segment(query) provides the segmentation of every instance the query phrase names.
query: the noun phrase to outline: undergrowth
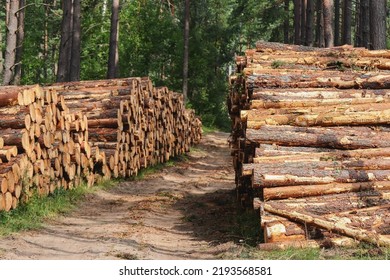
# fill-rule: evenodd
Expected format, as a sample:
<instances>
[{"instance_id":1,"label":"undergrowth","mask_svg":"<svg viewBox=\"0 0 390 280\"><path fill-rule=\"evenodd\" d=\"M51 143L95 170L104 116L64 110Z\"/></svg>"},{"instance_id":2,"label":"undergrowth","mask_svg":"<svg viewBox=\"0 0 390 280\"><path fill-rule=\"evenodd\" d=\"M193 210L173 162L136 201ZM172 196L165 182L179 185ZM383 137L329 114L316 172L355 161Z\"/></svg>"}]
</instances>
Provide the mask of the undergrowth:
<instances>
[{"instance_id":1,"label":"undergrowth","mask_svg":"<svg viewBox=\"0 0 390 280\"><path fill-rule=\"evenodd\" d=\"M48 220L53 219L59 215L67 213L74 209L83 198L89 193L91 193L99 189L106 189L114 185L115 180L103 182L93 187L88 187L85 183L75 188L68 190L61 188L58 189L48 196L33 195L27 203L20 205L15 209L9 212L1 211L0 214L0 236L5 236L15 232L37 229L41 228L44 222Z\"/></svg>"}]
</instances>

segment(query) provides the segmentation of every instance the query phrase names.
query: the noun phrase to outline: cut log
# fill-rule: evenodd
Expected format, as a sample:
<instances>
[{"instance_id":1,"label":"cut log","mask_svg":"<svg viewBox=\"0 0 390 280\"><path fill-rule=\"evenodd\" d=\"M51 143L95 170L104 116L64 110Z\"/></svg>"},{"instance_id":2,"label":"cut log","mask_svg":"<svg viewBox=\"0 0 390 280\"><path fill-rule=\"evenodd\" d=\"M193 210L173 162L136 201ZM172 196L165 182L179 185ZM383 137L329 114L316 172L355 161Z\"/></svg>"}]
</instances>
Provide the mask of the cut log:
<instances>
[{"instance_id":1,"label":"cut log","mask_svg":"<svg viewBox=\"0 0 390 280\"><path fill-rule=\"evenodd\" d=\"M253 170L252 187L256 188L261 187L275 187L282 186L305 185L327 184L334 183L350 183L365 182L386 181L390 180L390 170L355 170L351 169L337 170L317 170L319 169L308 170L300 168L293 168L286 170L269 170L266 168L258 168Z\"/></svg>"},{"instance_id":2,"label":"cut log","mask_svg":"<svg viewBox=\"0 0 390 280\"><path fill-rule=\"evenodd\" d=\"M333 159L354 158L358 159L363 158L386 157L390 156L390 148L354 149L356 150L342 150L321 148L305 147L301 147L279 146L273 145L261 144L260 147L255 149L255 154L254 163L260 163L264 161L287 161L295 159L319 159Z\"/></svg>"},{"instance_id":3,"label":"cut log","mask_svg":"<svg viewBox=\"0 0 390 280\"><path fill-rule=\"evenodd\" d=\"M316 215L308 214L303 211L299 211L288 209L278 209L274 207L271 203L267 202L262 205L264 210L273 214L288 218L288 219L300 222L317 226L333 232L339 233L353 238L380 246L384 246L386 247L390 246L390 237L378 234L374 232L362 229L358 229L347 226L347 222L340 220L336 222L328 220L326 218Z\"/></svg>"},{"instance_id":4,"label":"cut log","mask_svg":"<svg viewBox=\"0 0 390 280\"><path fill-rule=\"evenodd\" d=\"M294 70L287 73L280 71L261 70L251 75L250 79L252 82L250 87L259 88L278 88L282 87L305 88L327 88L352 89L356 88L371 89L390 89L390 74L380 74L372 72L363 73L346 73L340 74L340 72L324 71L313 72Z\"/></svg>"},{"instance_id":5,"label":"cut log","mask_svg":"<svg viewBox=\"0 0 390 280\"><path fill-rule=\"evenodd\" d=\"M318 127L308 128L303 128L288 126L271 126L265 125L258 130L248 129L246 133L247 140L258 143L273 144L288 146L326 147L328 148L349 149L380 148L389 147L390 141L385 141L385 139L390 139L390 133L377 131L362 127L354 128L341 127L333 128L322 128Z\"/></svg>"},{"instance_id":6,"label":"cut log","mask_svg":"<svg viewBox=\"0 0 390 280\"><path fill-rule=\"evenodd\" d=\"M272 200L284 199L293 198L300 198L314 196L321 196L325 195L342 193L353 192L367 191L371 190L374 191L376 190L381 191L386 190L390 190L390 181L378 181L376 182L370 182L348 183L335 183L320 185L307 185L291 186L268 188L264 188L263 193L265 201Z\"/></svg>"}]
</instances>

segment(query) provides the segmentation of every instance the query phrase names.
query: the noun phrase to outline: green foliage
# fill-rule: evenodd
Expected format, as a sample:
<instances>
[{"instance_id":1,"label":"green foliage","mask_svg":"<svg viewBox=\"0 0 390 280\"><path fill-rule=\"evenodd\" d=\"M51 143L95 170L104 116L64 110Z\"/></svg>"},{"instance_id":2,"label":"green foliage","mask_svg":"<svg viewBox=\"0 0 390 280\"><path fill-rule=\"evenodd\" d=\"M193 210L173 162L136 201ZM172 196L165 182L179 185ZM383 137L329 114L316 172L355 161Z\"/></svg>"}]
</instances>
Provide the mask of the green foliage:
<instances>
[{"instance_id":1,"label":"green foliage","mask_svg":"<svg viewBox=\"0 0 390 280\"><path fill-rule=\"evenodd\" d=\"M195 109L197 114L201 116L204 125L229 131L230 123L226 106L226 97L228 93L228 68L234 64L234 55L242 52L248 47L252 47L257 40L281 40L283 21L286 17L283 1L275 0L269 1L245 0L200 0L191 2L190 15L189 99L188 107ZM119 55L120 77L139 76L150 76L156 86L166 86L177 92L181 92L182 88L184 1L172 0L174 10L168 5L168 1L142 0L122 0L120 14ZM27 3L26 12L24 51L22 62L23 66L22 84L50 83L55 81L61 32L61 24L62 18L61 1L34 0ZM111 1L84 0L82 4L81 57L81 80L102 79L106 78L109 42L111 7ZM5 28L5 11L4 6L0 10L0 27L3 37L2 47L4 50Z\"/></svg>"}]
</instances>

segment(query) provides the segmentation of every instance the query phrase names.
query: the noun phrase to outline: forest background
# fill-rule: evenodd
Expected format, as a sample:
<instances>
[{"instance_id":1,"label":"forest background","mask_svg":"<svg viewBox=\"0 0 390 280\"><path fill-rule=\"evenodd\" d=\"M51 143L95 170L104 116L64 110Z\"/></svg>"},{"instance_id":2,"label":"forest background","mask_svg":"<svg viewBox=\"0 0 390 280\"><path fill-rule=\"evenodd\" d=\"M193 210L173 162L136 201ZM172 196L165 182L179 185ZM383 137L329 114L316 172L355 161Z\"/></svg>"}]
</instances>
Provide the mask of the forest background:
<instances>
[{"instance_id":1,"label":"forest background","mask_svg":"<svg viewBox=\"0 0 390 280\"><path fill-rule=\"evenodd\" d=\"M387 22L389 1L383 0L190 0L0 0L0 59L1 81L2 85L17 84L46 84L58 81L93 80L117 77L150 76L156 86L166 86L177 92L183 92L183 70L185 63L185 21L189 21L188 54L188 91L187 106L194 109L202 118L204 125L229 130L230 124L225 102L229 87L228 78L234 70L234 58L255 45L258 40L300 44L321 47L348 44L374 49L389 48Z\"/></svg>"}]
</instances>

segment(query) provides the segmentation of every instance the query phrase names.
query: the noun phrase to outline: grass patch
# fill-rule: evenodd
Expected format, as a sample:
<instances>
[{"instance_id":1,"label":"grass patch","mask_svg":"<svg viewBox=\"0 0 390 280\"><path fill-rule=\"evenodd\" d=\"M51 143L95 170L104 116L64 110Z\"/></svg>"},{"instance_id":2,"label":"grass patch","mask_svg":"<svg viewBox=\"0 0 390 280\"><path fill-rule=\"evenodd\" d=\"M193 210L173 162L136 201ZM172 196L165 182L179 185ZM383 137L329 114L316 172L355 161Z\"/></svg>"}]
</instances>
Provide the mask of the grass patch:
<instances>
[{"instance_id":1,"label":"grass patch","mask_svg":"<svg viewBox=\"0 0 390 280\"><path fill-rule=\"evenodd\" d=\"M156 173L167 167L171 167L175 166L178 162L185 162L189 160L187 155L186 154L182 154L170 159L169 161L163 163L159 163L155 165L144 168L139 171L138 174L130 179L136 181L145 179L145 177Z\"/></svg>"},{"instance_id":2,"label":"grass patch","mask_svg":"<svg viewBox=\"0 0 390 280\"><path fill-rule=\"evenodd\" d=\"M219 129L215 127L206 126L202 125L202 132L203 134L207 134L219 131Z\"/></svg>"},{"instance_id":3,"label":"grass patch","mask_svg":"<svg viewBox=\"0 0 390 280\"><path fill-rule=\"evenodd\" d=\"M0 236L5 236L15 232L38 229L42 227L44 222L48 220L53 219L59 215L67 213L74 209L77 205L88 193L92 193L99 189L107 189L114 185L116 181L111 180L89 188L85 183L79 186L70 190L58 189L52 194L48 196L42 197L34 194L27 204L19 205L16 209L9 212L1 211L0 214Z\"/></svg>"}]
</instances>

